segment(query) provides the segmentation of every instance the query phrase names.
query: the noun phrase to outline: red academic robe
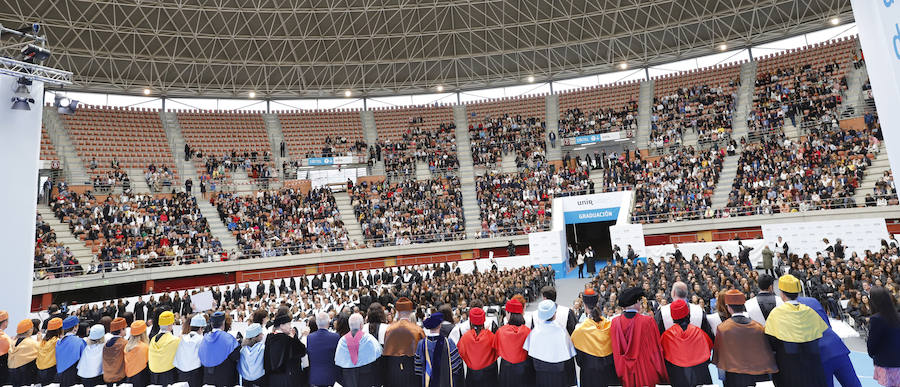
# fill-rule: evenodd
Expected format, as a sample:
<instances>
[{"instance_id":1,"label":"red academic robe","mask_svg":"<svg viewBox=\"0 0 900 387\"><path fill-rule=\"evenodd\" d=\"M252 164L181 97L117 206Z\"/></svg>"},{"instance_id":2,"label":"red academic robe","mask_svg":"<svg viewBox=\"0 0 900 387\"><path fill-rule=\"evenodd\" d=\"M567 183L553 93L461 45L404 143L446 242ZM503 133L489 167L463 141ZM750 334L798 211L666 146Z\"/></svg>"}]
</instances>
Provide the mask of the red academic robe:
<instances>
[{"instance_id":1,"label":"red academic robe","mask_svg":"<svg viewBox=\"0 0 900 387\"><path fill-rule=\"evenodd\" d=\"M632 318L628 318L624 315L618 316L612 320L610 333L616 372L624 387L635 387L650 386L667 381L667 374L662 354L662 349L659 341L660 335L655 321L652 317L637 314Z\"/></svg>"}]
</instances>

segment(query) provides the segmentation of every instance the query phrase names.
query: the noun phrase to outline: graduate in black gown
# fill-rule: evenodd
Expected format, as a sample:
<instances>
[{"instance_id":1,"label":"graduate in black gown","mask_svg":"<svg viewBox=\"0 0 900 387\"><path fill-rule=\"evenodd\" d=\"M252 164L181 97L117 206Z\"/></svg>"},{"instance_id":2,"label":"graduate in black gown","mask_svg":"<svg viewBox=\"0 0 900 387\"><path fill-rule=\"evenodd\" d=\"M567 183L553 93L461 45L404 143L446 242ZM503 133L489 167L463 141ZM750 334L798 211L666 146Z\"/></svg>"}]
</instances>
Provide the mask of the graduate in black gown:
<instances>
[{"instance_id":1,"label":"graduate in black gown","mask_svg":"<svg viewBox=\"0 0 900 387\"><path fill-rule=\"evenodd\" d=\"M514 298L506 302L505 309L508 314L508 322L499 328L495 334L495 343L497 347L497 353L500 358L499 372L498 377L500 387L528 387L534 385L534 369L532 361L523 347L525 341L532 330L526 325L523 315L525 304Z\"/></svg>"},{"instance_id":2,"label":"graduate in black gown","mask_svg":"<svg viewBox=\"0 0 900 387\"><path fill-rule=\"evenodd\" d=\"M306 349L302 342L297 338L290 324L291 318L286 309L278 311L274 320L273 333L266 336L264 358L263 363L269 387L294 387L302 384L301 371L301 359L305 355Z\"/></svg>"}]
</instances>

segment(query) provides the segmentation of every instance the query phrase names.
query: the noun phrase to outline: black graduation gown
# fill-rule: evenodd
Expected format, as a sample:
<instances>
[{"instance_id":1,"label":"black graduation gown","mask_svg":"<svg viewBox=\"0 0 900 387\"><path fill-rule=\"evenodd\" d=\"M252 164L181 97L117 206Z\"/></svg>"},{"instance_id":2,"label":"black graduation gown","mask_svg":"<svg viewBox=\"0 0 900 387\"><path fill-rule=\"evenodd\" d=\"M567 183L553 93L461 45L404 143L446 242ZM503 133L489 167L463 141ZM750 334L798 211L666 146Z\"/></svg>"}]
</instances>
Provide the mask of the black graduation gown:
<instances>
[{"instance_id":1,"label":"black graduation gown","mask_svg":"<svg viewBox=\"0 0 900 387\"><path fill-rule=\"evenodd\" d=\"M0 356L0 385L4 385L8 384L9 379L8 360L8 353Z\"/></svg>"},{"instance_id":2,"label":"black graduation gown","mask_svg":"<svg viewBox=\"0 0 900 387\"><path fill-rule=\"evenodd\" d=\"M341 378L340 385L347 387L370 387L383 385L380 381L380 370L378 366L380 362L376 361L360 367L350 368L341 368Z\"/></svg>"},{"instance_id":3,"label":"black graduation gown","mask_svg":"<svg viewBox=\"0 0 900 387\"><path fill-rule=\"evenodd\" d=\"M770 381L771 379L770 375L766 374L762 375L754 375L725 372L725 379L723 382L723 387L738 387L755 386L757 382Z\"/></svg>"},{"instance_id":4,"label":"black graduation gown","mask_svg":"<svg viewBox=\"0 0 900 387\"><path fill-rule=\"evenodd\" d=\"M467 369L465 379L466 387L495 387L498 382L498 368L496 362L485 368L478 370Z\"/></svg>"},{"instance_id":5,"label":"black graduation gown","mask_svg":"<svg viewBox=\"0 0 900 387\"><path fill-rule=\"evenodd\" d=\"M580 370L580 387L598 387L619 386L621 383L618 378L613 361L613 356L600 357L594 356L576 349L576 360Z\"/></svg>"},{"instance_id":6,"label":"black graduation gown","mask_svg":"<svg viewBox=\"0 0 900 387\"><path fill-rule=\"evenodd\" d=\"M384 382L385 387L399 387L414 386L420 383L420 378L415 373L415 356L382 356L385 365Z\"/></svg>"},{"instance_id":7,"label":"black graduation gown","mask_svg":"<svg viewBox=\"0 0 900 387\"><path fill-rule=\"evenodd\" d=\"M187 383L189 387L202 387L204 383L203 380L203 367L197 367L199 368L190 371L186 371L177 370L178 380L181 382Z\"/></svg>"},{"instance_id":8,"label":"black graduation gown","mask_svg":"<svg viewBox=\"0 0 900 387\"><path fill-rule=\"evenodd\" d=\"M299 340L283 333L267 334L265 341L265 348L263 364L266 376L268 380L268 385L272 387L292 387L301 385L302 381L301 374L301 358L306 354L306 348Z\"/></svg>"},{"instance_id":9,"label":"black graduation gown","mask_svg":"<svg viewBox=\"0 0 900 387\"><path fill-rule=\"evenodd\" d=\"M203 384L208 385L213 385L219 387L231 387L236 385L238 380L238 373L237 364L240 358L240 346L238 346L222 363L214 367L201 367L203 370Z\"/></svg>"},{"instance_id":10,"label":"black graduation gown","mask_svg":"<svg viewBox=\"0 0 900 387\"><path fill-rule=\"evenodd\" d=\"M15 387L24 386L29 386L37 382L37 373L36 360L27 363L19 367L9 369L9 384Z\"/></svg>"},{"instance_id":11,"label":"black graduation gown","mask_svg":"<svg viewBox=\"0 0 900 387\"><path fill-rule=\"evenodd\" d=\"M709 361L690 367L681 367L671 363L668 361L664 361L669 378L669 384L674 387L693 387L699 385L706 385L713 384L709 370Z\"/></svg>"},{"instance_id":12,"label":"black graduation gown","mask_svg":"<svg viewBox=\"0 0 900 387\"><path fill-rule=\"evenodd\" d=\"M566 362L551 363L542 361L538 359L532 359L535 372L535 387L569 387L573 384L568 383L568 377L566 367Z\"/></svg>"},{"instance_id":13,"label":"black graduation gown","mask_svg":"<svg viewBox=\"0 0 900 387\"><path fill-rule=\"evenodd\" d=\"M826 385L826 381L819 351L818 339L803 343L794 343L782 341L768 335L775 354L775 358L779 371L772 376L773 383L779 387L787 387L822 386Z\"/></svg>"},{"instance_id":14,"label":"black graduation gown","mask_svg":"<svg viewBox=\"0 0 900 387\"><path fill-rule=\"evenodd\" d=\"M67 369L62 372L57 374L57 377L60 387L68 387L72 386L76 384L80 384L80 378L77 374L77 362L71 366Z\"/></svg>"}]
</instances>

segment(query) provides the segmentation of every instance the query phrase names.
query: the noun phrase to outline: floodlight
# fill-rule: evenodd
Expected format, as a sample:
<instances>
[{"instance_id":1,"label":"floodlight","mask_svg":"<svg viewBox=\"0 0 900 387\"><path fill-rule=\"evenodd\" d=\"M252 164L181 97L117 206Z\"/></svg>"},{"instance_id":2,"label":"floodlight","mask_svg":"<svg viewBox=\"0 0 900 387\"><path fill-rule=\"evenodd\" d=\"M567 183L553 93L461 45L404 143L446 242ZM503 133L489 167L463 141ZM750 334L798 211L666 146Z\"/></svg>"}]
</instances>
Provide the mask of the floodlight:
<instances>
[{"instance_id":1,"label":"floodlight","mask_svg":"<svg viewBox=\"0 0 900 387\"><path fill-rule=\"evenodd\" d=\"M59 114L68 115L74 114L77 108L79 101L70 99L64 96L57 95L54 99L55 100L54 105L56 107Z\"/></svg>"},{"instance_id":2,"label":"floodlight","mask_svg":"<svg viewBox=\"0 0 900 387\"><path fill-rule=\"evenodd\" d=\"M35 102L34 99L26 97L12 97L11 100L13 103L11 109L16 110L22 110L29 111L31 110L30 105Z\"/></svg>"},{"instance_id":3,"label":"floodlight","mask_svg":"<svg viewBox=\"0 0 900 387\"><path fill-rule=\"evenodd\" d=\"M619 67L622 70L624 70L628 68L628 64L624 62L620 64Z\"/></svg>"},{"instance_id":4,"label":"floodlight","mask_svg":"<svg viewBox=\"0 0 900 387\"><path fill-rule=\"evenodd\" d=\"M50 51L44 48L30 44L28 44L22 50L21 54L24 62L34 64L39 64L43 62L50 57L51 54Z\"/></svg>"},{"instance_id":5,"label":"floodlight","mask_svg":"<svg viewBox=\"0 0 900 387\"><path fill-rule=\"evenodd\" d=\"M17 85L15 90L15 94L24 95L30 95L30 90L28 86L32 86L32 81L25 77L20 77L17 81Z\"/></svg>"}]
</instances>

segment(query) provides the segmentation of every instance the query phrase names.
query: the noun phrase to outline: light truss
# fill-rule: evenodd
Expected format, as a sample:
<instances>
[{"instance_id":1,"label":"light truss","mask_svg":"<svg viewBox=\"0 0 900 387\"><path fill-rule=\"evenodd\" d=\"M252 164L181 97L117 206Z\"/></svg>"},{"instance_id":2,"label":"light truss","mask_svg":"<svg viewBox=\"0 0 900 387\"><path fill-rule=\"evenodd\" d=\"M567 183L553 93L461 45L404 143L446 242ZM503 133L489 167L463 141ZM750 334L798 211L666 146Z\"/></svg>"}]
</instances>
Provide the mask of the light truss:
<instances>
[{"instance_id":1,"label":"light truss","mask_svg":"<svg viewBox=\"0 0 900 387\"><path fill-rule=\"evenodd\" d=\"M72 85L72 72L52 68L45 66L27 63L4 57L0 57L0 74L10 75L16 77L24 77L33 80L40 81L46 84L53 84L63 86Z\"/></svg>"},{"instance_id":2,"label":"light truss","mask_svg":"<svg viewBox=\"0 0 900 387\"><path fill-rule=\"evenodd\" d=\"M53 55L47 64L75 72L73 88L89 91L142 94L145 87L167 96L245 97L252 91L260 98L343 97L345 89L360 97L435 92L438 85L448 92L519 84L532 75L538 82L616 70L617 63L628 62L631 68L651 66L718 52L717 47L724 43L734 50L828 27L835 16L845 23L853 20L850 2L843 0L519 0L296 0L259 0L250 2L242 0L111 0L23 2L19 0L0 0L0 23L11 25L41 24Z\"/></svg>"}]
</instances>

